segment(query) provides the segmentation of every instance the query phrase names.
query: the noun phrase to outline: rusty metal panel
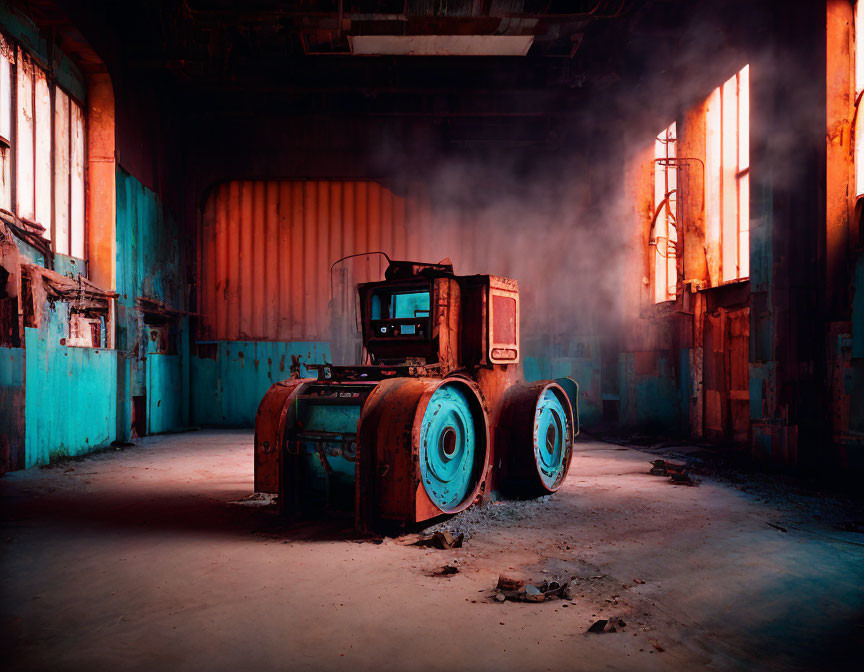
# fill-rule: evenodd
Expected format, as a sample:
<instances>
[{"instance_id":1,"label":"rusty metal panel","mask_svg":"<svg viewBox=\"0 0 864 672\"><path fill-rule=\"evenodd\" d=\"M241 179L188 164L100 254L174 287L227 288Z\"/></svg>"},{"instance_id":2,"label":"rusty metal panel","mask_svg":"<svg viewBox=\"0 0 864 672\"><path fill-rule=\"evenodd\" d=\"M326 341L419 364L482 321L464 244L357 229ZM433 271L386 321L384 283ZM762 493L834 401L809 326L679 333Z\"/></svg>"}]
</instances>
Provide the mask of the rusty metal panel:
<instances>
[{"instance_id":1,"label":"rusty metal panel","mask_svg":"<svg viewBox=\"0 0 864 672\"><path fill-rule=\"evenodd\" d=\"M418 216L422 209L379 183L368 181L327 180L286 181L235 181L218 185L210 193L203 210L200 258L200 303L202 315L202 337L215 340L327 340L329 324L330 266L340 256L383 249L393 258L409 258L407 227L412 216ZM382 258L359 259L353 266L353 278L357 283L381 279L386 263Z\"/></svg>"}]
</instances>

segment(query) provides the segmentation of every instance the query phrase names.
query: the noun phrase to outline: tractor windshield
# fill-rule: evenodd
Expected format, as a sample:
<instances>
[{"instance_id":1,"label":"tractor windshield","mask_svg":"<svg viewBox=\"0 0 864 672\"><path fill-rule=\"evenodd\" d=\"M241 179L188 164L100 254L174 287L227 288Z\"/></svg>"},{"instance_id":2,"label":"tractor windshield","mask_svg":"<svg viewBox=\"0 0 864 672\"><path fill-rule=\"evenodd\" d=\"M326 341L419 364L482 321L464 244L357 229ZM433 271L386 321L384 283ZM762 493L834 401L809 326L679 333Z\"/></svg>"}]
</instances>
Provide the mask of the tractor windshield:
<instances>
[{"instance_id":1,"label":"tractor windshield","mask_svg":"<svg viewBox=\"0 0 864 672\"><path fill-rule=\"evenodd\" d=\"M392 292L380 292L373 295L371 316L372 320L391 319L402 319L427 318L430 313L430 295L428 291Z\"/></svg>"}]
</instances>

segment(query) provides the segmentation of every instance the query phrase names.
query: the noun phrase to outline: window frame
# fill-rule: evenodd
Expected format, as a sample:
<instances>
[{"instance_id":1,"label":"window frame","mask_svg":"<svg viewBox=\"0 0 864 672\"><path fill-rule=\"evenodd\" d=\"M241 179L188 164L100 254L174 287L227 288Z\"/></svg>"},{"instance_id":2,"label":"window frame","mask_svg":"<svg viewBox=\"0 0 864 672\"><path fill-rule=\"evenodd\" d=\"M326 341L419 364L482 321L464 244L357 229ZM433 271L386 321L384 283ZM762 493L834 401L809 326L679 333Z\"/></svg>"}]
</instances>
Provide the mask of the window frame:
<instances>
[{"instance_id":1,"label":"window frame","mask_svg":"<svg viewBox=\"0 0 864 672\"><path fill-rule=\"evenodd\" d=\"M679 184L678 143L677 121L673 121L654 138L654 155L652 163L653 212L648 241L651 258L652 304L657 304L675 301L678 296L678 248L680 243L678 233L680 195ZM665 239L665 253L661 254L659 239ZM662 192L658 191L658 179L661 175L663 179ZM662 267L663 286L661 290L659 271ZM661 144L663 149L662 156L658 155ZM665 235L658 236L658 230Z\"/></svg>"},{"instance_id":2,"label":"window frame","mask_svg":"<svg viewBox=\"0 0 864 672\"><path fill-rule=\"evenodd\" d=\"M43 60L18 41L10 37L6 31L0 30L0 39L5 46L6 54L0 54L9 63L9 77L10 135L0 147L9 152L9 210L21 220L36 223L44 228L43 237L49 240L52 254L88 261L89 247L87 200L88 176L88 119L86 102L59 83L49 67L45 67ZM32 180L33 218L23 215L19 202L20 183L18 165L20 140L22 133L19 117L18 93L24 57L27 62L26 68L30 69L31 122L29 130L32 159ZM44 75L48 97L49 180L46 190L50 203L50 221L38 221L37 213L38 155L39 117L37 113L37 70ZM66 126L68 167L65 173L67 182L65 244L58 252L57 218L58 166L57 137L57 110L58 90L65 98L67 109ZM73 212L75 184L73 176L77 166L73 158L77 143L80 156L81 179L79 188L80 214ZM76 108L81 120L80 140L76 139L75 116L72 110ZM80 217L80 231L75 231L72 223ZM81 256L72 252L81 251Z\"/></svg>"},{"instance_id":3,"label":"window frame","mask_svg":"<svg viewBox=\"0 0 864 672\"><path fill-rule=\"evenodd\" d=\"M718 285L749 280L750 273L750 144L749 65L748 63L712 91L706 101L705 129L706 147L706 237L716 243L719 262Z\"/></svg>"}]
</instances>

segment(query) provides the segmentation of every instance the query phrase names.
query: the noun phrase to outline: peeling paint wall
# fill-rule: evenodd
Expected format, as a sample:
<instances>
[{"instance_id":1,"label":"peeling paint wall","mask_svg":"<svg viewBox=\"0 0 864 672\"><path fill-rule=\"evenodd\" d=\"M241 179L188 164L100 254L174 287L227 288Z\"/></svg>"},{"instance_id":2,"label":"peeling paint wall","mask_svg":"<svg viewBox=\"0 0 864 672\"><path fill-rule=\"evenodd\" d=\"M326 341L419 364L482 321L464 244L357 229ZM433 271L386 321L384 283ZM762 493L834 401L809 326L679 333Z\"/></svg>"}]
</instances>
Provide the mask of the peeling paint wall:
<instances>
[{"instance_id":1,"label":"peeling paint wall","mask_svg":"<svg viewBox=\"0 0 864 672\"><path fill-rule=\"evenodd\" d=\"M185 236L180 235L178 224L165 209L159 197L123 169L117 169L117 290L120 295L117 302L117 347L121 354L123 388L120 392L120 430L126 440L130 437L133 418L133 397L145 397L146 417L144 421L148 433L175 431L189 426L189 345L185 293ZM152 344L150 322L170 323L173 342L163 345L163 351ZM148 313L142 306L141 298L153 301L170 313Z\"/></svg>"},{"instance_id":2,"label":"peeling paint wall","mask_svg":"<svg viewBox=\"0 0 864 672\"><path fill-rule=\"evenodd\" d=\"M331 360L329 344L318 342L281 342L220 341L198 344L198 355L193 358L193 378L192 409L195 424L206 426L253 427L258 406L269 386L278 381L292 377L292 373L300 377L316 377L315 373L307 370L304 363L321 363Z\"/></svg>"},{"instance_id":3,"label":"peeling paint wall","mask_svg":"<svg viewBox=\"0 0 864 672\"><path fill-rule=\"evenodd\" d=\"M0 347L0 476L7 471L25 468L25 349L16 347Z\"/></svg>"},{"instance_id":4,"label":"peeling paint wall","mask_svg":"<svg viewBox=\"0 0 864 672\"><path fill-rule=\"evenodd\" d=\"M117 351L98 348L70 347L60 342L68 336L68 312L66 304L58 302L47 308L41 329L25 328L26 365L26 415L25 468L46 464L59 457L80 455L109 445L116 438L116 407Z\"/></svg>"}]
</instances>

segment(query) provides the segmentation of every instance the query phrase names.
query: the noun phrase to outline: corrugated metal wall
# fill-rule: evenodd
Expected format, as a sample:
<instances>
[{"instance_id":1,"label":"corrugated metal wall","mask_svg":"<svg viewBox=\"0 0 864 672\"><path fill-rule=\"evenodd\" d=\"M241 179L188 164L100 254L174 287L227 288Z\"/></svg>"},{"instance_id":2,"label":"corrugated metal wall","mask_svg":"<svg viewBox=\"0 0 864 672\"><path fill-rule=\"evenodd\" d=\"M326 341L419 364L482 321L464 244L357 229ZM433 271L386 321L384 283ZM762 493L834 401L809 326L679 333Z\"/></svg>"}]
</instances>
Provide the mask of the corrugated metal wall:
<instances>
[{"instance_id":1,"label":"corrugated metal wall","mask_svg":"<svg viewBox=\"0 0 864 672\"><path fill-rule=\"evenodd\" d=\"M311 341L328 339L331 263L345 255L383 249L393 258L414 258L420 254L420 239L406 234L409 229L422 230L428 209L419 198L400 196L374 181L292 181L234 181L216 186L210 194L204 208L199 265L202 338L213 340L252 340ZM386 262L379 256L352 263L353 283L381 279Z\"/></svg>"}]
</instances>

